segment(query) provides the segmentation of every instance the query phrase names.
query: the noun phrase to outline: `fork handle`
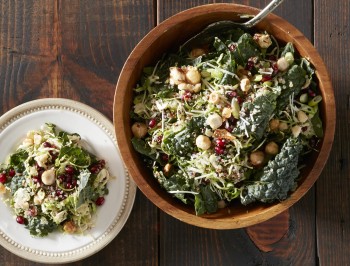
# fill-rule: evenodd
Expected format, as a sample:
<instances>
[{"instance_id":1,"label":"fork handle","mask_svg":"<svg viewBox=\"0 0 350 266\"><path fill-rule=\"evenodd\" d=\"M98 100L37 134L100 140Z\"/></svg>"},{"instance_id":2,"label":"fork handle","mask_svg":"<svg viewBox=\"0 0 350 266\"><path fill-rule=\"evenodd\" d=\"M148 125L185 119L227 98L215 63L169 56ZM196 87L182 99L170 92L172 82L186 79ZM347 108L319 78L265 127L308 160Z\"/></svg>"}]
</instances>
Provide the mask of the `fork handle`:
<instances>
[{"instance_id":1,"label":"fork handle","mask_svg":"<svg viewBox=\"0 0 350 266\"><path fill-rule=\"evenodd\" d=\"M244 23L243 24L244 27L250 28L254 26L264 18L276 8L285 0L273 0L262 10L255 16L250 20Z\"/></svg>"}]
</instances>

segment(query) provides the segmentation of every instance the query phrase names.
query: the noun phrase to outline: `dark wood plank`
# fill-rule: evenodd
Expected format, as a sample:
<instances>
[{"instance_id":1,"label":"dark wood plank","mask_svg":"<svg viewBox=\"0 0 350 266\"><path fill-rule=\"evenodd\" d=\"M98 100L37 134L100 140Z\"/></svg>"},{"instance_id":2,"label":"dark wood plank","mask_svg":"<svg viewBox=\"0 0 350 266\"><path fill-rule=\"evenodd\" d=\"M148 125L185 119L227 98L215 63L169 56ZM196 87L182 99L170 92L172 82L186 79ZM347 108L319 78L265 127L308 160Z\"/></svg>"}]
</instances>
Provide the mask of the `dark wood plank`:
<instances>
[{"instance_id":1,"label":"dark wood plank","mask_svg":"<svg viewBox=\"0 0 350 266\"><path fill-rule=\"evenodd\" d=\"M349 196L350 178L350 171L349 167L350 157L349 133L350 123L350 94L348 89L350 80L348 70L350 68L349 57L350 30L348 18L350 14L350 9L348 1L339 1L335 2L323 0L315 0L315 45L322 57L328 69L334 88L337 107L337 120L335 140L333 145L333 149L325 169L317 184L317 217L317 233L318 253L320 265L349 265L350 235L350 200Z\"/></svg>"},{"instance_id":2,"label":"dark wood plank","mask_svg":"<svg viewBox=\"0 0 350 266\"><path fill-rule=\"evenodd\" d=\"M19 104L34 99L48 97L60 97L73 99L91 105L112 120L112 111L114 91L118 76L126 58L136 44L154 25L153 1L149 0L133 1L94 1L90 0L78 1L55 0L25 1L12 1L0 0L0 115ZM142 194L138 192L133 210L125 226L118 236L106 247L98 253L80 262L72 263L67 265L158 265L158 210ZM0 246L0 264L8 266L17 265L42 265L17 257Z\"/></svg>"},{"instance_id":3,"label":"dark wood plank","mask_svg":"<svg viewBox=\"0 0 350 266\"><path fill-rule=\"evenodd\" d=\"M256 226L246 229L218 231L199 228L184 224L163 213L160 214L160 264L165 265L282 265L316 265L315 248L315 192L312 188L305 197L291 208L289 212L283 213L279 217ZM293 24L311 40L313 36L312 20L313 16L312 1L296 0L298 1L286 1L274 12ZM202 4L217 2L233 2L231 1L177 1L167 0L158 2L158 22L162 21L168 17L182 10ZM270 1L234 1L234 3L250 5L261 9Z\"/></svg>"}]
</instances>

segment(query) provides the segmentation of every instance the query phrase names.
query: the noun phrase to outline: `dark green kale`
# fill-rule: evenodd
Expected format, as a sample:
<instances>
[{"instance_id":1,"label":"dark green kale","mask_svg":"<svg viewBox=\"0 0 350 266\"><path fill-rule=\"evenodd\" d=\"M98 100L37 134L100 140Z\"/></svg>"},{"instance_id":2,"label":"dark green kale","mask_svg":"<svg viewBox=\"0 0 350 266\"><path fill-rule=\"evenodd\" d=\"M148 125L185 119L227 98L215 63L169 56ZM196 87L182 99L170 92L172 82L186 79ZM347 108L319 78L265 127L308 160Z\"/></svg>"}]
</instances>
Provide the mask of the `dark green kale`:
<instances>
[{"instance_id":1,"label":"dark green kale","mask_svg":"<svg viewBox=\"0 0 350 266\"><path fill-rule=\"evenodd\" d=\"M186 125L183 129L177 132L172 131L164 132L162 143L162 148L166 153L181 157L186 157L190 154L196 149L195 140L198 135L202 134L204 128L205 118L203 117L193 117Z\"/></svg>"},{"instance_id":2,"label":"dark green kale","mask_svg":"<svg viewBox=\"0 0 350 266\"><path fill-rule=\"evenodd\" d=\"M9 166L13 167L16 171L17 172L22 173L25 169L24 162L28 157L28 152L22 149L20 149L15 153L10 156L9 162Z\"/></svg>"},{"instance_id":3,"label":"dark green kale","mask_svg":"<svg viewBox=\"0 0 350 266\"><path fill-rule=\"evenodd\" d=\"M232 134L241 135L253 136L256 140L260 140L263 136L268 125L271 116L275 110L276 106L276 102L277 94L269 90L265 89L259 91L253 100L244 102L241 109L240 114L240 118L235 129Z\"/></svg>"},{"instance_id":4,"label":"dark green kale","mask_svg":"<svg viewBox=\"0 0 350 266\"><path fill-rule=\"evenodd\" d=\"M55 230L58 226L52 219L41 217L43 218L33 217L30 219L29 219L28 223L25 227L29 230L31 235L36 236L42 237L47 235ZM41 219L45 219L45 222Z\"/></svg>"},{"instance_id":5,"label":"dark green kale","mask_svg":"<svg viewBox=\"0 0 350 266\"><path fill-rule=\"evenodd\" d=\"M313 129L316 136L316 137L321 138L323 137L324 131L323 133L322 120L320 119L319 112L320 111L317 111L314 116L310 119L312 126Z\"/></svg>"},{"instance_id":6,"label":"dark green kale","mask_svg":"<svg viewBox=\"0 0 350 266\"><path fill-rule=\"evenodd\" d=\"M290 96L294 94L295 96L299 94L303 85L305 84L306 80L305 75L306 77L306 72L301 66L297 65L293 65L287 72L283 77L285 81L286 88L283 89L277 100L277 109L285 109L285 108L289 103Z\"/></svg>"},{"instance_id":7,"label":"dark green kale","mask_svg":"<svg viewBox=\"0 0 350 266\"><path fill-rule=\"evenodd\" d=\"M201 48L207 45L211 45L214 41L215 37L226 40L229 40L233 42L237 42L240 37L245 32L231 21L220 21L211 24L194 36L184 43L180 48L180 52L185 52L185 53L190 51L194 48Z\"/></svg>"},{"instance_id":8,"label":"dark green kale","mask_svg":"<svg viewBox=\"0 0 350 266\"><path fill-rule=\"evenodd\" d=\"M157 161L157 155L155 151L142 139L141 139L134 137L133 137L131 141L134 148L137 152L148 157L154 161Z\"/></svg>"},{"instance_id":9,"label":"dark green kale","mask_svg":"<svg viewBox=\"0 0 350 266\"><path fill-rule=\"evenodd\" d=\"M153 173L155 177L163 188L168 191L192 191L193 183L193 179L187 178L185 173L179 173L178 171L174 171L173 174L167 177L162 171L160 171L158 166L154 166L153 171ZM179 199L186 204L188 203L188 198L187 198L185 193L172 193L175 197Z\"/></svg>"},{"instance_id":10,"label":"dark green kale","mask_svg":"<svg viewBox=\"0 0 350 266\"><path fill-rule=\"evenodd\" d=\"M227 45L218 38L215 38L214 44L213 45L218 53L217 57L219 57L220 53L223 53L224 55L221 61L222 64L221 68L225 69L227 72L224 73L223 76L219 82L219 84L227 85L231 85L237 83L237 81L234 76L229 73L234 73L236 65L234 57L233 52L231 52Z\"/></svg>"},{"instance_id":11,"label":"dark green kale","mask_svg":"<svg viewBox=\"0 0 350 266\"><path fill-rule=\"evenodd\" d=\"M11 192L12 197L14 194L18 189L23 187L23 183L25 182L25 176L23 175L15 175L11 180L11 182L5 184L6 186L10 188Z\"/></svg>"},{"instance_id":12,"label":"dark green kale","mask_svg":"<svg viewBox=\"0 0 350 266\"><path fill-rule=\"evenodd\" d=\"M206 185L208 186L200 186L200 193L195 195L195 205L194 203L196 215L201 215L206 213L210 214L211 213L215 213L217 210L218 206L218 202L216 194L210 188L210 186Z\"/></svg>"},{"instance_id":13,"label":"dark green kale","mask_svg":"<svg viewBox=\"0 0 350 266\"><path fill-rule=\"evenodd\" d=\"M285 47L283 49L281 53L281 57L287 55L285 54L289 52L292 53L294 56L294 52L295 52L293 44L289 42L290 43L287 43Z\"/></svg>"},{"instance_id":14,"label":"dark green kale","mask_svg":"<svg viewBox=\"0 0 350 266\"><path fill-rule=\"evenodd\" d=\"M286 141L279 152L274 159L269 161L267 166L262 169L259 179L252 184L244 187L241 192L241 203L246 205L256 201L262 201L260 202L270 203L276 200L283 200L287 198L289 192L296 188L296 180L299 175L298 163L300 154L303 148L302 142L299 139L290 137Z\"/></svg>"},{"instance_id":15,"label":"dark green kale","mask_svg":"<svg viewBox=\"0 0 350 266\"><path fill-rule=\"evenodd\" d=\"M261 52L258 46L251 35L247 33L244 33L240 38L236 44L236 46L233 52L234 57L235 61L238 65L245 66L248 61L249 58L255 57L260 58Z\"/></svg>"}]
</instances>

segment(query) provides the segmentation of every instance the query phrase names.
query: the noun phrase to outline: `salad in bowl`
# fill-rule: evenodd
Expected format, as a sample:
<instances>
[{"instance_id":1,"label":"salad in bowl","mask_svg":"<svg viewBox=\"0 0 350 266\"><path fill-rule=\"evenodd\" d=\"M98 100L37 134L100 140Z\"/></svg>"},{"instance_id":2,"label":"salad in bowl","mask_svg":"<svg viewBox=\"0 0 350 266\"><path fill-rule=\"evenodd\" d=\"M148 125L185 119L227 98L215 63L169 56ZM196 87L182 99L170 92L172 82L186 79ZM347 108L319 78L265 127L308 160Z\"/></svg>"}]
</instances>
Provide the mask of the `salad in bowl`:
<instances>
[{"instance_id":1,"label":"salad in bowl","mask_svg":"<svg viewBox=\"0 0 350 266\"><path fill-rule=\"evenodd\" d=\"M305 163L306 157L313 151L317 151L317 144L323 136L323 129L318 107L322 99L319 91L314 69L308 59L299 56L291 43L280 44L271 34L264 31L245 31L236 27L212 34L208 43L197 42L196 46L184 44L176 52L167 54L154 66L144 68L143 75L135 89L131 113L133 138L132 144L159 183L166 191L186 204L192 204L197 215L217 212L217 210L237 201L245 206L256 202L270 203L285 200L297 186L300 170Z\"/></svg>"}]
</instances>

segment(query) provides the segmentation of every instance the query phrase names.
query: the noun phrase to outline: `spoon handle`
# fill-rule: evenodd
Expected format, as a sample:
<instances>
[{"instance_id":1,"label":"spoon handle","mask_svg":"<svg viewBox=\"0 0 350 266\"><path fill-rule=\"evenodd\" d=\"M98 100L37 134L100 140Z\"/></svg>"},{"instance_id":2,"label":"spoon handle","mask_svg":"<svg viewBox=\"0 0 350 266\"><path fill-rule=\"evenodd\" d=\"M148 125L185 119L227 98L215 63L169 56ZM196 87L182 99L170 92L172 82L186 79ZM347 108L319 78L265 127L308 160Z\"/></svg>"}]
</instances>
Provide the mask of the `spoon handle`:
<instances>
[{"instance_id":1,"label":"spoon handle","mask_svg":"<svg viewBox=\"0 0 350 266\"><path fill-rule=\"evenodd\" d=\"M244 27L249 28L253 27L270 13L281 4L284 0L273 0L262 10L255 16L250 20L244 23L243 24Z\"/></svg>"}]
</instances>

